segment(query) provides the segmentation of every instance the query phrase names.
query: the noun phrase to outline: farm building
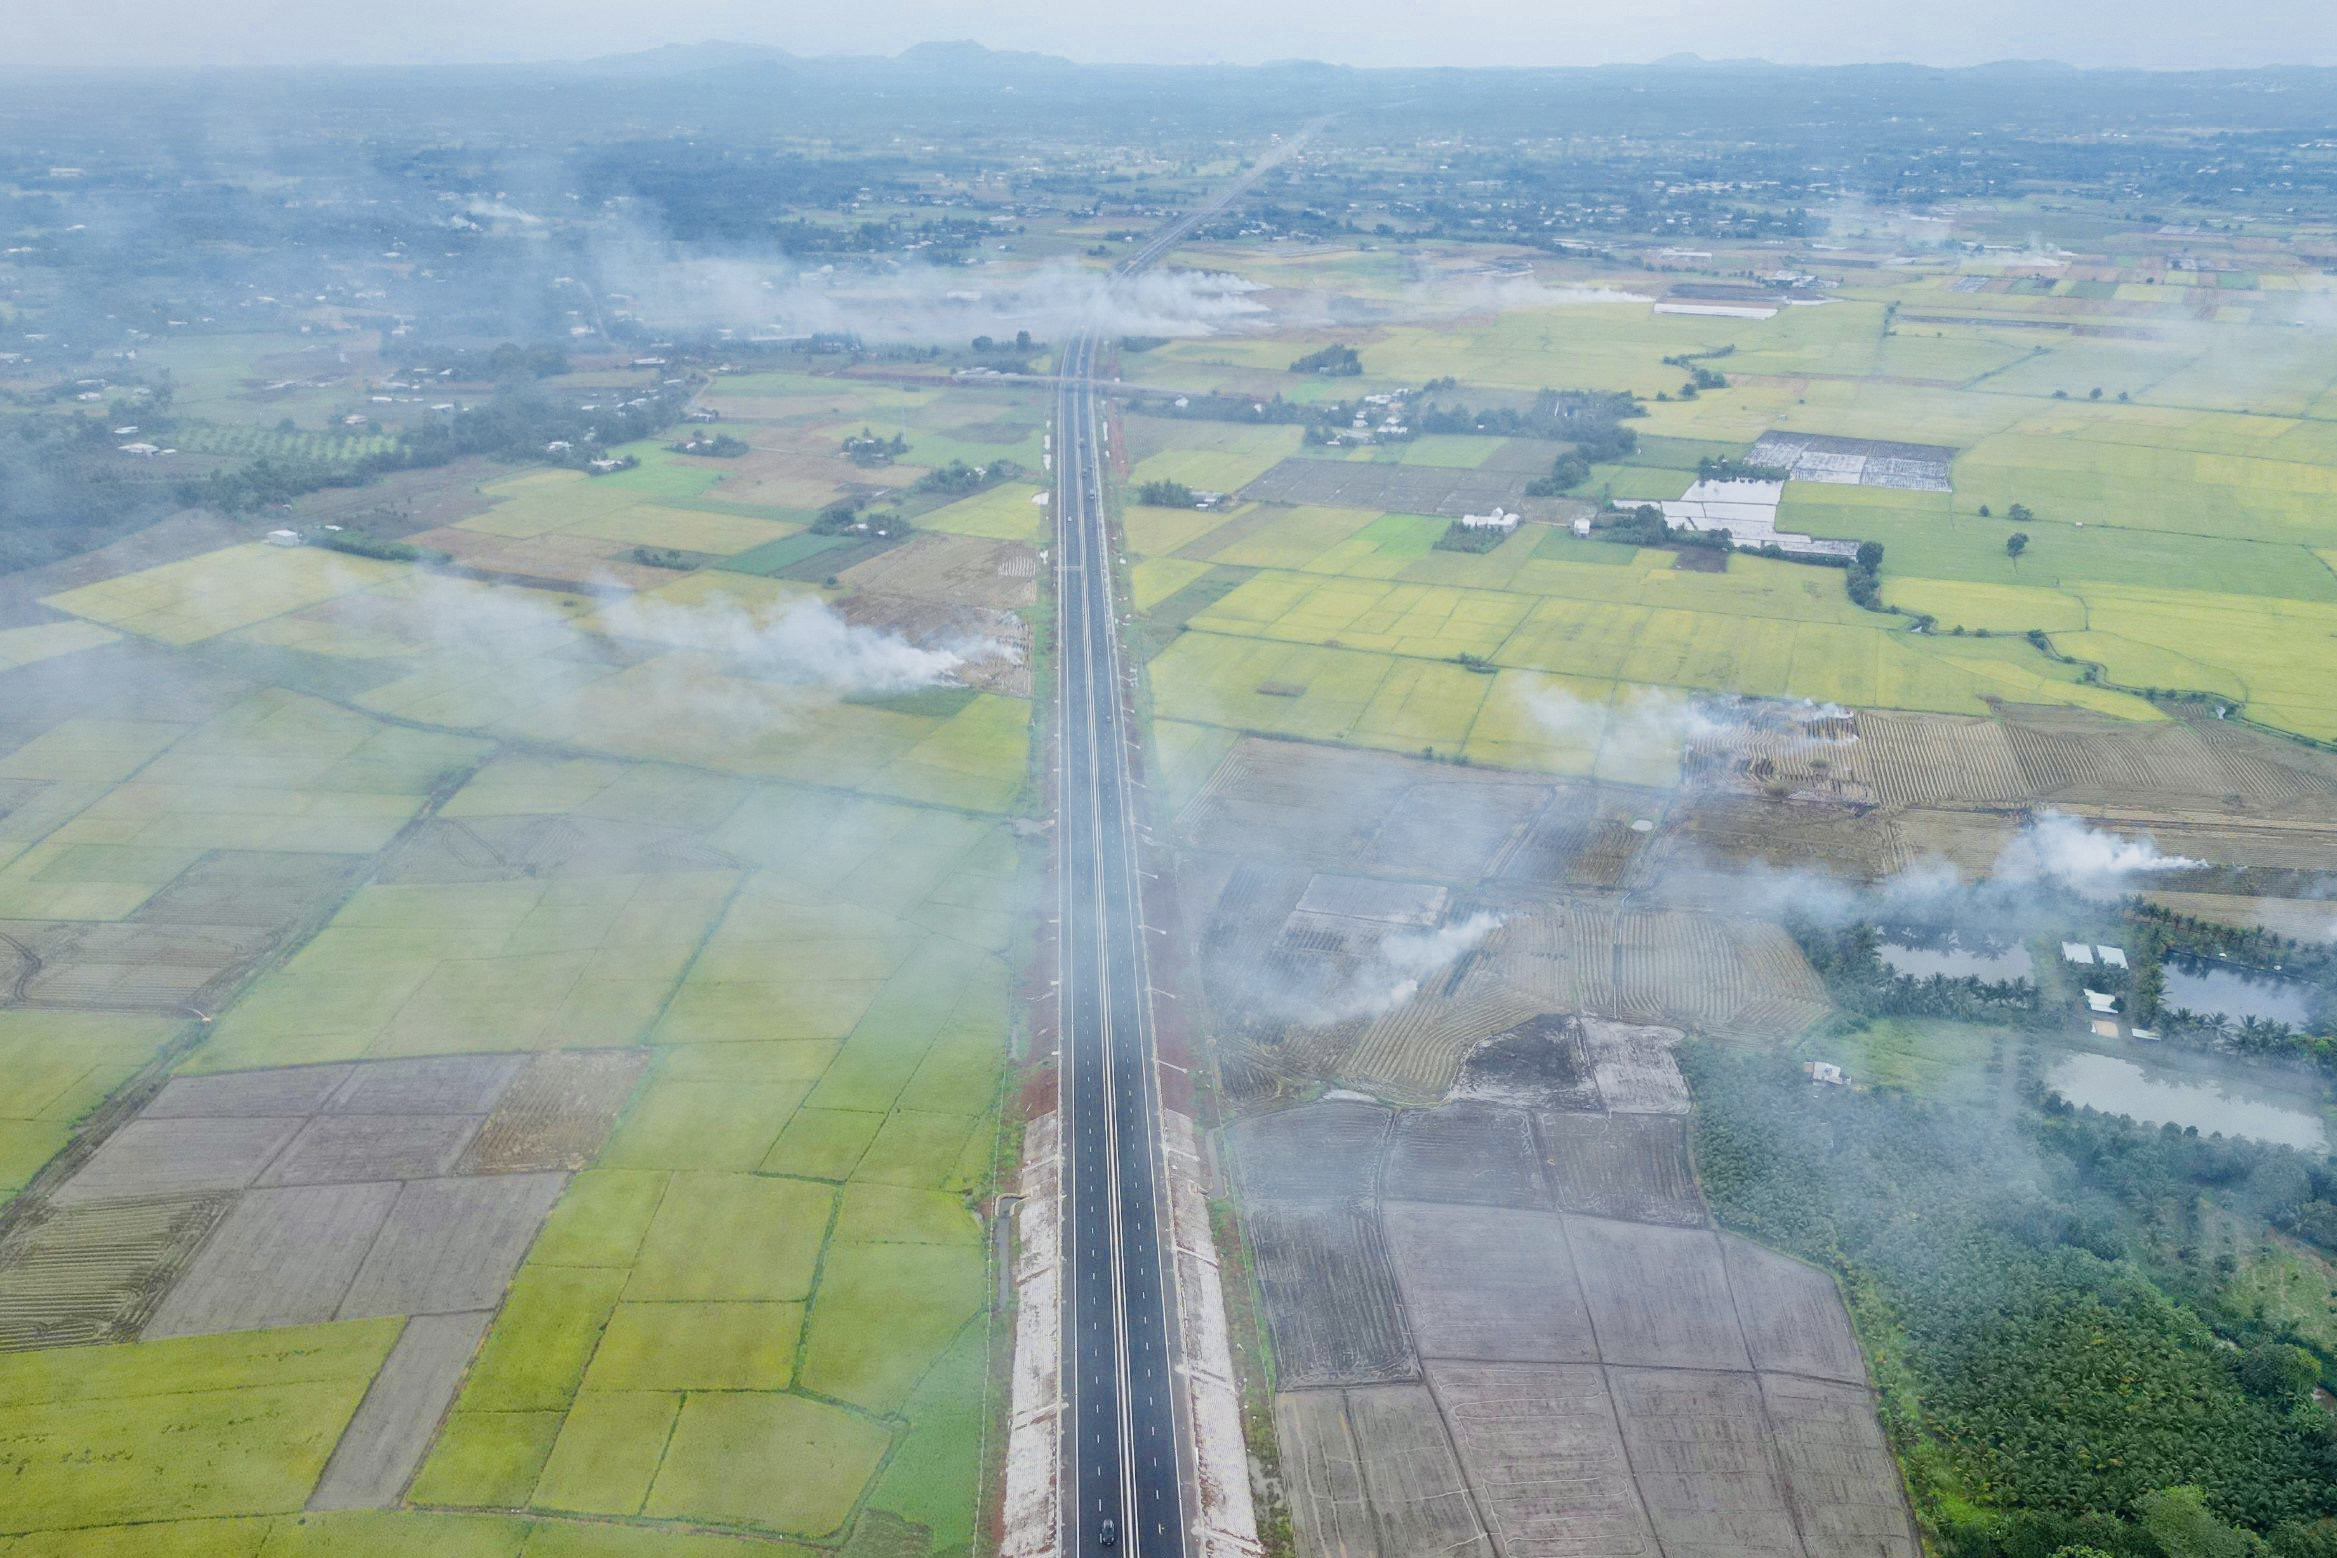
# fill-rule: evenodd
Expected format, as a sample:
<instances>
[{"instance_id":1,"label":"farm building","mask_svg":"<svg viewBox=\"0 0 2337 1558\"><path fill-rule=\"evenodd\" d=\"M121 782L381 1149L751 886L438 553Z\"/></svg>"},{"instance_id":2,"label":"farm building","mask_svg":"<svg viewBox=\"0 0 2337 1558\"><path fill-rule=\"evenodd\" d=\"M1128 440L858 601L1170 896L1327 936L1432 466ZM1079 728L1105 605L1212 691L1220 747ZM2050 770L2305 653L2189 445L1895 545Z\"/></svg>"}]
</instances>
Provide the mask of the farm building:
<instances>
[{"instance_id":1,"label":"farm building","mask_svg":"<svg viewBox=\"0 0 2337 1558\"><path fill-rule=\"evenodd\" d=\"M1776 513L1786 485L1781 481L1733 479L1729 480L1699 480L1691 484L1680 499L1663 502L1660 506L1667 528L1704 532L1726 532L1738 546L1757 547L1773 546L1788 554L1853 557L1857 552L1856 542L1822 539L1776 529Z\"/></svg>"}]
</instances>

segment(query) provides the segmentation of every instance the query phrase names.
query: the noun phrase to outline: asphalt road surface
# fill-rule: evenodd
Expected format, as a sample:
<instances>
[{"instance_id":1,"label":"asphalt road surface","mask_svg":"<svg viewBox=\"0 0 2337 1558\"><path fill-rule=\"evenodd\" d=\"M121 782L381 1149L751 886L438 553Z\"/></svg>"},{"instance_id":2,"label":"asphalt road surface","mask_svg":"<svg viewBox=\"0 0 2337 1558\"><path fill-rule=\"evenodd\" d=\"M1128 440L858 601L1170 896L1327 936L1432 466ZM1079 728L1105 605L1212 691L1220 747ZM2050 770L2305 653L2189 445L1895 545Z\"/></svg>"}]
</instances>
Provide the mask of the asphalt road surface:
<instances>
[{"instance_id":1,"label":"asphalt road surface","mask_svg":"<svg viewBox=\"0 0 2337 1558\"><path fill-rule=\"evenodd\" d=\"M1066 1154L1065 1376L1069 1394L1064 1551L1076 1558L1181 1558L1186 1546L1186 1488L1192 1461L1173 1380L1177 1318L1160 1143L1157 1077L1129 755L1137 735L1128 708L1103 495L1104 443L1092 378L1099 337L1091 329L1067 346L1057 387L1054 495L1061 727L1058 839L1061 898L1061 1104ZM1278 147L1208 206L1155 235L1114 271L1117 280L1154 263L1312 134L1312 127ZM1117 1528L1116 1550L1102 1545L1105 1521Z\"/></svg>"}]
</instances>

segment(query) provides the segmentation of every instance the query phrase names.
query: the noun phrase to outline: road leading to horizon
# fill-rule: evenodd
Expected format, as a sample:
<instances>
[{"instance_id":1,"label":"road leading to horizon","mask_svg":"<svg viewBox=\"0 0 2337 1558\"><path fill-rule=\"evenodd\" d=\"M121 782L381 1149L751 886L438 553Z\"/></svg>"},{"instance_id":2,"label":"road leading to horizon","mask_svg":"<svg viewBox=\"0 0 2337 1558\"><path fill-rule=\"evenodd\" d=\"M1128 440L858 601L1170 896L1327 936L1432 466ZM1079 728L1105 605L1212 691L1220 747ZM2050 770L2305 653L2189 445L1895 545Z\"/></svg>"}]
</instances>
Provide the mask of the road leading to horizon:
<instances>
[{"instance_id":1,"label":"road leading to horizon","mask_svg":"<svg viewBox=\"0 0 2337 1558\"><path fill-rule=\"evenodd\" d=\"M1179 1558L1185 1552L1187 1475L1192 1461L1173 1377L1179 1344L1159 1129L1159 1098L1129 760L1137 735L1126 695L1103 486L1104 442L1092 381L1099 336L1091 327L1066 346L1056 401L1055 515L1061 762L1057 800L1061 902L1060 1097L1066 1154L1065 1377L1069 1394L1064 1549L1073 1558L1101 1558L1103 1522L1117 1526L1117 1551L1129 1558ZM1278 146L1208 205L1164 229L1114 270L1115 282L1155 263L1315 131L1312 125Z\"/></svg>"}]
</instances>

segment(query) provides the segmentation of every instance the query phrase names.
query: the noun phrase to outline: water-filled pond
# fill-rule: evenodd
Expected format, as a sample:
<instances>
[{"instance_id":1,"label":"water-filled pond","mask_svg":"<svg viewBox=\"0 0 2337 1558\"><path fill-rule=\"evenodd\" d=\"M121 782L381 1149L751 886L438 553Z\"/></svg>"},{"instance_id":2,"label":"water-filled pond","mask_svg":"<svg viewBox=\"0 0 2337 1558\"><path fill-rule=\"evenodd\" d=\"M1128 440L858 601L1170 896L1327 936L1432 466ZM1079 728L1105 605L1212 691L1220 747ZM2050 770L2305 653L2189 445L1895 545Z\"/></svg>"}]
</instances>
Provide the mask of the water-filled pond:
<instances>
[{"instance_id":1,"label":"water-filled pond","mask_svg":"<svg viewBox=\"0 0 2337 1558\"><path fill-rule=\"evenodd\" d=\"M1950 932L1942 936L1918 939L1909 933L1888 933L1876 945L1878 959L1894 974L1922 980L1939 974L1951 978L1973 977L1989 984L2031 978L2034 970L2028 949L2019 943L1994 942Z\"/></svg>"},{"instance_id":2,"label":"water-filled pond","mask_svg":"<svg viewBox=\"0 0 2337 1558\"><path fill-rule=\"evenodd\" d=\"M2218 1132L2229 1137L2244 1137L2320 1153L2330 1149L2325 1121L2300 1099L2233 1078L2202 1081L2105 1054L2077 1053L2066 1056L2047 1074L2047 1085L2071 1103L2155 1125L2168 1123L2197 1128L2202 1135Z\"/></svg>"},{"instance_id":3,"label":"water-filled pond","mask_svg":"<svg viewBox=\"0 0 2337 1558\"><path fill-rule=\"evenodd\" d=\"M2170 957L2164 961L2163 1005L2235 1021L2252 1017L2305 1028L2311 1020L2311 989L2304 982L2206 960Z\"/></svg>"}]
</instances>

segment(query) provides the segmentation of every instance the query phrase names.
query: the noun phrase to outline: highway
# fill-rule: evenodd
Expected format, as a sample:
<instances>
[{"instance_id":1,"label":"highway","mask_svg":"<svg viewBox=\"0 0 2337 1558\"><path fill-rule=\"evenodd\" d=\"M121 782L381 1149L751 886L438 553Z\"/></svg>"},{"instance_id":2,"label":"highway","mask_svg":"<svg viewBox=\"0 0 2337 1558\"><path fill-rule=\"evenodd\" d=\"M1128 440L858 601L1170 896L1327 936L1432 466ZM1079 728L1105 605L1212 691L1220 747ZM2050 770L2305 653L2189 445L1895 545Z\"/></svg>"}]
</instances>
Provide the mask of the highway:
<instances>
[{"instance_id":1,"label":"highway","mask_svg":"<svg viewBox=\"0 0 2337 1558\"><path fill-rule=\"evenodd\" d=\"M1063 1551L1073 1558L1181 1558L1186 1548L1186 1487L1193 1460L1174 1380L1178 1324L1159 1125L1159 1106L1130 756L1136 738L1120 641L1104 492L1106 451L1093 383L1100 331L1090 328L1066 346L1057 385L1054 507L1060 711L1057 852L1060 893L1059 1101L1065 1146L1064 1193L1066 1418ZM1209 204L1150 238L1112 273L1117 280L1152 265L1314 132L1312 125L1271 152ZM1117 1529L1113 1549L1103 1543L1107 1520Z\"/></svg>"}]
</instances>

